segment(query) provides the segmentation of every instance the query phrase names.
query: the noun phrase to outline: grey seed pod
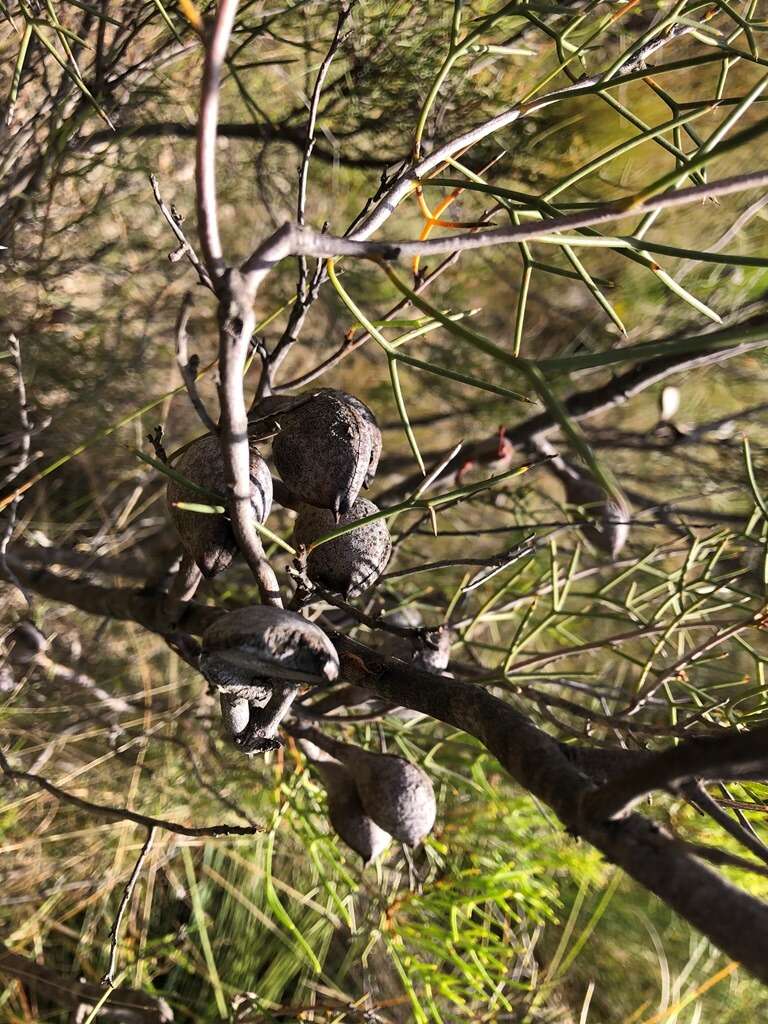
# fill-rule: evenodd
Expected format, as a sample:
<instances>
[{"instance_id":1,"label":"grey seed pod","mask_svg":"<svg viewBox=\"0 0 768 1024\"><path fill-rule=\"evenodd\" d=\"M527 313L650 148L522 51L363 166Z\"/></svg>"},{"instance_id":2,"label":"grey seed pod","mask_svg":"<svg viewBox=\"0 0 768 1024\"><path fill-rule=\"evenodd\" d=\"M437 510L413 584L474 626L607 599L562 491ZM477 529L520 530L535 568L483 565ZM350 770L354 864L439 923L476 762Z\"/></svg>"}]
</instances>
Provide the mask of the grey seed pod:
<instances>
[{"instance_id":1,"label":"grey seed pod","mask_svg":"<svg viewBox=\"0 0 768 1024\"><path fill-rule=\"evenodd\" d=\"M584 507L588 515L594 516L596 521L584 524L581 528L585 536L594 546L615 558L623 548L629 538L629 527L630 509L624 500L611 495L607 495L605 490L593 481L581 476L564 478L564 483L567 500L572 504Z\"/></svg>"},{"instance_id":2,"label":"grey seed pod","mask_svg":"<svg viewBox=\"0 0 768 1024\"><path fill-rule=\"evenodd\" d=\"M373 753L352 745L333 742L333 753L348 770L353 779L365 812L384 830L407 845L418 845L432 829L436 815L436 803L432 782L422 769L401 757L394 755Z\"/></svg>"},{"instance_id":3,"label":"grey seed pod","mask_svg":"<svg viewBox=\"0 0 768 1024\"><path fill-rule=\"evenodd\" d=\"M380 519L322 545L309 553L307 560L307 573L311 580L331 591L350 597L357 596L374 585L387 566L391 553L391 540L385 520ZM330 511L306 505L300 506L294 526L294 539L298 545L307 545L332 530L336 525L347 525L379 511L376 505L359 497L350 510L340 517L337 524Z\"/></svg>"},{"instance_id":4,"label":"grey seed pod","mask_svg":"<svg viewBox=\"0 0 768 1024\"><path fill-rule=\"evenodd\" d=\"M381 828L365 812L352 776L344 766L332 760L316 761L314 766L321 778L327 794L329 817L332 828L346 845L362 857L364 866L368 865L385 850L392 840L391 835Z\"/></svg>"},{"instance_id":5,"label":"grey seed pod","mask_svg":"<svg viewBox=\"0 0 768 1024\"><path fill-rule=\"evenodd\" d=\"M353 505L369 471L372 454L372 439L367 420L335 391L323 390L309 399L278 414L280 429L273 442L274 463L287 487L302 501L315 506L332 510L335 515L343 514Z\"/></svg>"},{"instance_id":6,"label":"grey seed pod","mask_svg":"<svg viewBox=\"0 0 768 1024\"><path fill-rule=\"evenodd\" d=\"M212 577L223 571L230 565L237 550L237 544L231 525L224 516L193 512L175 507L175 502L207 503L207 499L173 479L169 479L166 493L169 511L183 546L206 577ZM223 494L227 493L225 470L218 438L208 435L195 441L182 453L173 468L198 486ZM271 509L272 497L272 481L268 466L254 446L250 450L250 496L254 517L260 524L265 521Z\"/></svg>"},{"instance_id":7,"label":"grey seed pod","mask_svg":"<svg viewBox=\"0 0 768 1024\"><path fill-rule=\"evenodd\" d=\"M339 670L338 656L329 639L319 627L295 613L266 605L259 605L231 611L219 618L203 633L200 666L207 678L220 690L253 700L262 700L264 688L271 689L269 679L314 682L332 682L337 678Z\"/></svg>"}]
</instances>

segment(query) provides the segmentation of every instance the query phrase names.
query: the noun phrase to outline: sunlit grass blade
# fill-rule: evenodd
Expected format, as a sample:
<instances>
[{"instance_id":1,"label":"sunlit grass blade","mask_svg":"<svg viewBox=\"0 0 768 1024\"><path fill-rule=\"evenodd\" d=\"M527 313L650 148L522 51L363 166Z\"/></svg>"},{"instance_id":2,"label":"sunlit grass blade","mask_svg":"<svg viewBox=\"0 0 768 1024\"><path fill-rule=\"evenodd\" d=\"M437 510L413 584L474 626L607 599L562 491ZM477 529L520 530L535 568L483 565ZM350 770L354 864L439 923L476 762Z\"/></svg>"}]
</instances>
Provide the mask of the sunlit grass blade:
<instances>
[{"instance_id":1,"label":"sunlit grass blade","mask_svg":"<svg viewBox=\"0 0 768 1024\"><path fill-rule=\"evenodd\" d=\"M388 364L393 392L399 416L410 447L422 474L426 472L424 464L412 426L409 419L403 395L395 358L388 358Z\"/></svg>"},{"instance_id":2,"label":"sunlit grass blade","mask_svg":"<svg viewBox=\"0 0 768 1024\"><path fill-rule=\"evenodd\" d=\"M191 853L188 846L184 845L180 848L188 884L194 919L208 971L209 980L214 992L218 1012L221 1019L227 1019L229 1015L228 1009L214 957L206 923L204 910L196 877Z\"/></svg>"}]
</instances>

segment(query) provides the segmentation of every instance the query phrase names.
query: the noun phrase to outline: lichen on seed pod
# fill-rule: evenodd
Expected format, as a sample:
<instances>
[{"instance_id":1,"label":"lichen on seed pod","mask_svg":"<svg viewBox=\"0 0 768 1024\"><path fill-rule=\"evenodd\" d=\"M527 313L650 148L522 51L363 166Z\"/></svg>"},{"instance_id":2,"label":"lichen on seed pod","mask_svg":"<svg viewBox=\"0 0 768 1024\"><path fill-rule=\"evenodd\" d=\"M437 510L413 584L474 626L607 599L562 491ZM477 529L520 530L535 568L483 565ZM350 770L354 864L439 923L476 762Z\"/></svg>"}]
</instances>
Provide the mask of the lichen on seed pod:
<instances>
[{"instance_id":1,"label":"lichen on seed pod","mask_svg":"<svg viewBox=\"0 0 768 1024\"><path fill-rule=\"evenodd\" d=\"M338 656L328 637L318 626L295 613L267 605L258 605L232 611L221 616L203 633L199 667L207 679L221 691L259 701L271 687L269 680L292 680L300 682L332 682L337 678L339 670Z\"/></svg>"},{"instance_id":2,"label":"lichen on seed pod","mask_svg":"<svg viewBox=\"0 0 768 1024\"><path fill-rule=\"evenodd\" d=\"M307 560L307 574L310 580L325 588L348 598L357 596L374 585L386 568L393 548L385 519L379 519L310 550ZM307 546L336 527L348 525L379 511L376 505L366 499L358 498L350 510L339 518L338 524L330 511L303 504L299 508L294 528L295 544Z\"/></svg>"},{"instance_id":3,"label":"lichen on seed pod","mask_svg":"<svg viewBox=\"0 0 768 1024\"><path fill-rule=\"evenodd\" d=\"M368 420L353 403L348 402L343 392L324 389L311 396L306 402L298 401L293 405L275 413L280 428L273 442L273 460L284 483L301 501L314 506L332 510L335 516L343 514L351 508L370 471L374 450L374 438Z\"/></svg>"},{"instance_id":4,"label":"lichen on seed pod","mask_svg":"<svg viewBox=\"0 0 768 1024\"><path fill-rule=\"evenodd\" d=\"M353 779L364 810L381 828L407 845L415 846L423 840L433 827L436 815L436 803L432 784L427 774L419 767L396 755L373 753L352 745L333 741L326 741L323 746L346 767Z\"/></svg>"},{"instance_id":5,"label":"lichen on seed pod","mask_svg":"<svg viewBox=\"0 0 768 1024\"><path fill-rule=\"evenodd\" d=\"M369 407L355 396L336 390L336 394L358 411L367 424L369 429L371 442L371 455L363 487L368 488L375 477L383 446L382 436L376 417Z\"/></svg>"},{"instance_id":6,"label":"lichen on seed pod","mask_svg":"<svg viewBox=\"0 0 768 1024\"><path fill-rule=\"evenodd\" d=\"M212 577L227 569L238 549L236 539L230 523L224 516L198 512L177 508L176 502L210 504L210 500L174 479L169 479L166 495L170 514L184 548L206 577ZM208 435L193 442L174 463L173 468L199 487L223 495L227 493L226 477L223 458L218 438ZM256 448L250 447L250 497L254 518L259 523L264 523L270 511L272 502L272 481L268 466Z\"/></svg>"}]
</instances>

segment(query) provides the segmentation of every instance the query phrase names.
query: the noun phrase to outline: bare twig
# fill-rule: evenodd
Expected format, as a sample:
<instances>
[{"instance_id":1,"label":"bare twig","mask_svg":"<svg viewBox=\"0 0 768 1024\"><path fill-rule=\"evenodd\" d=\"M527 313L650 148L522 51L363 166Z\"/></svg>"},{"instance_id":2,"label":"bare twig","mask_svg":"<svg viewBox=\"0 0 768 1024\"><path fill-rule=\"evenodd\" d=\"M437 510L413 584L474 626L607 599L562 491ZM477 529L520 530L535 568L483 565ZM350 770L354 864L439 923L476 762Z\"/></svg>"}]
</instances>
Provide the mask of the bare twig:
<instances>
[{"instance_id":1,"label":"bare twig","mask_svg":"<svg viewBox=\"0 0 768 1024\"><path fill-rule=\"evenodd\" d=\"M316 380L365 343L370 337L370 332L362 329L356 336L346 336L337 350L314 367L294 379L273 387L276 394L302 387ZM434 270L419 279L413 288L415 294L420 295L440 276L459 259L460 253L452 253L445 258ZM381 319L390 321L409 305L410 300L406 297L397 302Z\"/></svg>"},{"instance_id":2,"label":"bare twig","mask_svg":"<svg viewBox=\"0 0 768 1024\"><path fill-rule=\"evenodd\" d=\"M515 562L533 552L536 546L532 544L533 538L527 538L513 548L500 553L483 558L466 558L446 559L438 561L391 571L380 577L381 581L385 582L396 578L449 567L464 566L477 566L494 571L478 574L477 578L465 587L465 591L473 589L490 578L498 572L503 571Z\"/></svg>"},{"instance_id":3,"label":"bare twig","mask_svg":"<svg viewBox=\"0 0 768 1024\"><path fill-rule=\"evenodd\" d=\"M217 425L211 417L204 404L197 389L196 382L199 363L199 358L195 353L190 357L188 351L188 342L187 325L193 301L191 293L187 292L184 296L175 327L175 346L177 363L190 400L202 423L209 432L215 436L218 431Z\"/></svg>"},{"instance_id":4,"label":"bare twig","mask_svg":"<svg viewBox=\"0 0 768 1024\"><path fill-rule=\"evenodd\" d=\"M168 255L171 262L177 262L185 255L197 274L200 283L210 290L214 290L210 276L187 239L181 227L183 220L174 207L169 208L161 196L156 175L150 174L150 181L155 200L163 216L176 238L179 244L178 248Z\"/></svg>"},{"instance_id":5,"label":"bare twig","mask_svg":"<svg viewBox=\"0 0 768 1024\"><path fill-rule=\"evenodd\" d=\"M21 429L19 437L19 453L15 464L10 467L7 480L12 480L26 469L30 461L32 426L28 411L26 389L19 341L14 334L10 334L8 340L9 351L15 370L18 416ZM7 549L15 528L19 504L23 499L23 494L17 493L8 507L7 521L0 537L0 564L8 577L20 592L31 609L32 603L31 596L8 566Z\"/></svg>"},{"instance_id":6,"label":"bare twig","mask_svg":"<svg viewBox=\"0 0 768 1024\"><path fill-rule=\"evenodd\" d=\"M30 783L41 788L59 800L110 821L131 821L151 830L157 828L177 834L196 838L205 837L252 835L263 830L260 826L219 825L194 827L142 814L128 809L98 804L83 799L57 786L42 776L11 768L5 754L0 750L0 769L6 778Z\"/></svg>"},{"instance_id":7,"label":"bare twig","mask_svg":"<svg viewBox=\"0 0 768 1024\"><path fill-rule=\"evenodd\" d=\"M130 903L134 889L140 875L144 862L152 847L157 830L153 827L148 829L146 838L123 892L113 924L109 934L110 938L110 951L109 962L107 970L102 978L102 984L111 987L115 987L115 971L117 962L119 937L123 916Z\"/></svg>"},{"instance_id":8,"label":"bare twig","mask_svg":"<svg viewBox=\"0 0 768 1024\"><path fill-rule=\"evenodd\" d=\"M387 241L368 241L358 238L344 238L322 233L308 227L286 223L259 247L241 268L246 278L255 275L260 282L265 270L291 255L300 255L331 258L348 256L391 261L410 257L469 251L499 245L546 240L555 244L574 243L575 239L561 232L605 223L642 214L681 206L768 185L768 171L759 171L723 179L650 198L632 197L592 209L550 218L538 222L446 236L422 241L399 240ZM608 247L633 248L633 244L619 237L615 245L612 240L603 240Z\"/></svg>"}]
</instances>

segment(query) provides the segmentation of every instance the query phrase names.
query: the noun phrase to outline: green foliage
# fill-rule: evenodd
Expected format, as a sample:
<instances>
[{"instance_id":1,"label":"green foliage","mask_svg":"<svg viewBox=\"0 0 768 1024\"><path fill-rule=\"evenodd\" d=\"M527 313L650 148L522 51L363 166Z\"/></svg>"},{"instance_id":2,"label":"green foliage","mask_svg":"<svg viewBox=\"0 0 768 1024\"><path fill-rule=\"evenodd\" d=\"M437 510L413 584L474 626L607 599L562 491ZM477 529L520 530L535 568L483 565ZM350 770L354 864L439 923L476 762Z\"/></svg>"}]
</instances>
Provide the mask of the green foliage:
<instances>
[{"instance_id":1,"label":"green foliage","mask_svg":"<svg viewBox=\"0 0 768 1024\"><path fill-rule=\"evenodd\" d=\"M399 532L394 572L444 560L447 565L386 580L370 612L416 609L430 626L449 620L457 629L452 658L563 741L659 748L694 729L748 726L766 721L766 434L762 412L766 358L759 348L680 379L682 406L673 426L658 421L657 388L582 425L563 402L571 391L598 388L637 363L733 348L762 339L767 276L761 198L748 194L500 249L466 253L411 307L390 321L385 314L417 281L339 260L335 290L325 283L282 378L299 378L334 353L348 333L374 335L321 379L370 401L384 423L389 486L440 460L454 445L524 421L539 398L560 423L563 449L630 494L634 507L630 548L612 564L582 540L579 513L544 468L517 478L523 452L501 468L491 460L420 504L396 494L380 505ZM678 920L563 832L549 811L513 787L475 743L435 723L394 718L346 729L369 749L395 749L428 768L439 795L438 829L416 854L396 846L366 872L329 831L325 795L293 746L266 763L240 759L220 734L217 709L199 681L157 638L38 599L31 613L71 663L68 677L51 664L1 677L3 746L22 764L89 798L193 822L258 820L266 830L255 839L205 842L162 836L134 893L120 946L124 983L167 998L179 1019L362 1021L367 1011L386 1021L500 1020L659 1024L761 1019L767 1007L761 990ZM3 240L9 248L0 313L22 340L34 408L56 418L42 437L23 510L24 541L48 548L117 560L109 579L135 580L143 542L156 545L153 586L174 550L159 505L165 481L148 456L131 454L160 418L177 446L199 433L172 371L173 324L190 273L163 257L174 244L145 179L155 170L164 194L192 219L192 140L200 64L198 38L178 7L158 1L113 10L87 3L2 5L10 141L0 154ZM405 4L360 3L322 95L318 148L311 166L308 221L341 233L376 188L383 168L519 104L602 70L601 80L511 123L421 182L427 211L460 224L531 224L621 198L680 188L763 166L764 26L757 4ZM99 979L107 963L108 933L143 837L129 826L100 823L31 789L5 790L0 814L5 870L0 916L6 943L69 973ZM244 1L238 16L222 99L222 122L260 129L250 138L223 134L219 166L226 251L240 257L295 207L295 172L312 82L333 30L337 4L298 2L271 12ZM284 331L294 289L294 267L285 265L267 281L258 333L272 351ZM737 853L737 842L676 801L661 799L648 811L687 839ZM766 787L746 783L720 794L724 808L742 813L765 841ZM213 325L201 298L189 326L205 370L198 386L213 409ZM414 193L403 203L385 233L400 238L462 230L428 223ZM461 559L489 559L536 532L536 552L485 578ZM238 570L206 591L215 603L256 599L252 579ZM23 990L10 979L0 999L0 1020L38 1019ZM628 74L621 67L667 27L682 33ZM292 516L276 510L266 534L285 547ZM737 884L765 894L765 878L726 868ZM30 613L10 587L3 597L9 621ZM350 634L383 647L390 638L351 623ZM130 705L115 714L94 685ZM292 553L268 552L282 574ZM9 402L2 430L16 430Z\"/></svg>"}]
</instances>

